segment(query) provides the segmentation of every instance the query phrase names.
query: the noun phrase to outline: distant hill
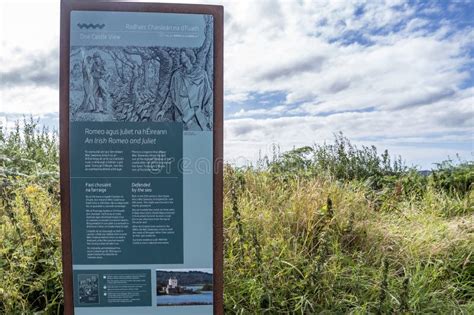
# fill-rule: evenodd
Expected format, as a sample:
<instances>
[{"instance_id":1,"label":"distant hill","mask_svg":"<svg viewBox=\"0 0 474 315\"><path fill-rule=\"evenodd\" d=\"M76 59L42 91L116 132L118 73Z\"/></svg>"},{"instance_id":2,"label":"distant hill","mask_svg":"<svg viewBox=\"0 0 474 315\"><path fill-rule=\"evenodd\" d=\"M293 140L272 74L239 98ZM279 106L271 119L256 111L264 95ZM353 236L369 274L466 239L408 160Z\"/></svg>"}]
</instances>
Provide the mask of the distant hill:
<instances>
[{"instance_id":1,"label":"distant hill","mask_svg":"<svg viewBox=\"0 0 474 315\"><path fill-rule=\"evenodd\" d=\"M182 286L197 284L212 284L213 280L213 274L209 273L198 271L178 272L180 271L156 271L157 283L163 285L167 285L169 277L177 277L179 285L184 285Z\"/></svg>"}]
</instances>

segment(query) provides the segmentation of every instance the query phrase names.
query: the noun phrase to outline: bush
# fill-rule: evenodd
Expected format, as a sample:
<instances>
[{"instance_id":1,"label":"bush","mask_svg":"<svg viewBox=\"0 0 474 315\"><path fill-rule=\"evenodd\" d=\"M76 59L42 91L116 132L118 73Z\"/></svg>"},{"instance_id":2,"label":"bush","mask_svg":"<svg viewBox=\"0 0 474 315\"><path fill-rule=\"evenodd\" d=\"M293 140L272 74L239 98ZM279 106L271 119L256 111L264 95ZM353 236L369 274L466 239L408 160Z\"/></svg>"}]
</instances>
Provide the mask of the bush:
<instances>
[{"instance_id":1,"label":"bush","mask_svg":"<svg viewBox=\"0 0 474 315\"><path fill-rule=\"evenodd\" d=\"M375 189L380 189L383 183L383 178L388 176L397 177L410 170L406 167L400 157L396 159L392 162L389 154L387 150L379 155L375 146L368 147L364 146L360 149L353 145L348 138L344 137L342 133L335 134L334 144L330 144L316 145L312 147L308 146L291 150L280 155L274 154L273 160L265 159L268 171L285 176L307 176L328 175L338 180L343 181L359 180L363 181L367 180L371 183L371 187Z\"/></svg>"},{"instance_id":2,"label":"bush","mask_svg":"<svg viewBox=\"0 0 474 315\"><path fill-rule=\"evenodd\" d=\"M451 194L456 194L465 195L473 189L474 179L474 162L463 162L461 161L457 164L451 160L447 160L438 164L436 169L430 175L434 187L441 189Z\"/></svg>"}]
</instances>

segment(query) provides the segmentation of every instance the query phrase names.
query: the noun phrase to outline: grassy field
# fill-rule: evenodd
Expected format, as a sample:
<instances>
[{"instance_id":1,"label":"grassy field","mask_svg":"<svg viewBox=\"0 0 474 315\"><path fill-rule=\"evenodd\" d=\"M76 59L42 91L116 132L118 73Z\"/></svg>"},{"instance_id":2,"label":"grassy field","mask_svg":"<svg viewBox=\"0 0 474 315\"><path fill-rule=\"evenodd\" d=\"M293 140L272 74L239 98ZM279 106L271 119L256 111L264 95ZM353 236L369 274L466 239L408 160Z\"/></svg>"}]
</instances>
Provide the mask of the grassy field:
<instances>
[{"instance_id":1,"label":"grassy field","mask_svg":"<svg viewBox=\"0 0 474 315\"><path fill-rule=\"evenodd\" d=\"M442 162L428 175L422 175L415 170L405 167L401 159L391 161L388 152L378 154L374 147L357 148L341 135L336 135L333 144L301 148L261 160L254 167L238 168L227 165L225 169L225 312L239 314L427 314L474 314L474 266L473 262L474 240L474 162ZM35 121L27 121L25 126L9 132L0 131L0 314L62 314L60 233L60 214L57 139L46 131L37 131Z\"/></svg>"}]
</instances>

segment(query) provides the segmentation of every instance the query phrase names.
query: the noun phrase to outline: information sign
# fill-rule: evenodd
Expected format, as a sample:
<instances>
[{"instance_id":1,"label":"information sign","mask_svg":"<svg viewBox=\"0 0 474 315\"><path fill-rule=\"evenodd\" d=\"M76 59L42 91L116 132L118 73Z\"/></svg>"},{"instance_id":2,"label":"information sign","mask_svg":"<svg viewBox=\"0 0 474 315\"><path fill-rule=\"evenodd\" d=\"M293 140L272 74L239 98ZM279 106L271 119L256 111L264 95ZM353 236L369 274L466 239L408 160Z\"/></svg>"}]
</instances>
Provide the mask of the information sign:
<instances>
[{"instance_id":1,"label":"information sign","mask_svg":"<svg viewBox=\"0 0 474 315\"><path fill-rule=\"evenodd\" d=\"M60 128L63 258L65 305L65 314L222 314L222 108L223 78L222 63L223 9L219 6L187 5L143 3L79 2L63 1L61 16Z\"/></svg>"}]
</instances>

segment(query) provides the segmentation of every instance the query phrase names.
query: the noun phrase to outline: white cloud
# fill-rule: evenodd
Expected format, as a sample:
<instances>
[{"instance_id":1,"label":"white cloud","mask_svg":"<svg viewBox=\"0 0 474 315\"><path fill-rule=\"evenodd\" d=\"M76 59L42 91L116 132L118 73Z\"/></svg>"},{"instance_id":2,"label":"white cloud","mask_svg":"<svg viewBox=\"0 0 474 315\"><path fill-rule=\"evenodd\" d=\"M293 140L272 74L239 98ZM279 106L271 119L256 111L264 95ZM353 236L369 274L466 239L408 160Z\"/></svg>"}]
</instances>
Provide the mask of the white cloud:
<instances>
[{"instance_id":1,"label":"white cloud","mask_svg":"<svg viewBox=\"0 0 474 315\"><path fill-rule=\"evenodd\" d=\"M50 113L58 111L58 89L46 86L26 85L28 86L23 86L11 87L7 89L0 89L0 113L5 114L27 114L38 115Z\"/></svg>"},{"instance_id":2,"label":"white cloud","mask_svg":"<svg viewBox=\"0 0 474 315\"><path fill-rule=\"evenodd\" d=\"M420 105L433 99L446 96L467 78L468 72L459 70L469 57L463 53L466 42L460 42L458 37L440 39L435 32L429 36L416 36L405 30L400 33L371 36L369 31L399 22L411 16L412 12L398 13L382 5L370 5L360 19L354 18L355 5L339 6L340 2L335 2L334 6L311 6L303 2L300 6L294 2L292 10L288 7L276 11L286 13L282 19L274 21L265 15L256 23L258 9L250 10L251 6L240 5L240 10L231 11L226 50L226 77L225 84L228 94L248 94L254 91L283 91L288 94L287 102L318 99L320 111L352 109L372 106L384 108ZM369 47L354 44L349 46L328 40L351 30L363 31L367 28L366 36L375 43ZM326 33L326 26L332 30L340 29L337 34ZM321 18L326 21L325 26L318 26L316 21ZM420 25L420 20L415 18L411 22ZM252 13L239 15L241 11L248 12ZM281 6L288 5L286 1Z\"/></svg>"},{"instance_id":3,"label":"white cloud","mask_svg":"<svg viewBox=\"0 0 474 315\"><path fill-rule=\"evenodd\" d=\"M342 131L356 142L390 148L419 164L429 165L430 161L442 159L458 151L471 159L474 125L473 88L464 89L464 81L469 78L469 70L473 63L468 51L473 45L474 27L470 26L458 30L449 20L438 19L438 29L426 15L443 13L434 1L417 8L403 0L385 1L316 1L312 0L290 1L209 1L203 2L225 5L225 101L229 119L225 123L225 151L228 158L243 155L248 158L255 158L260 150L271 153L273 143L280 143L282 150L331 139L334 132ZM0 38L2 73L11 73L16 69L25 69L36 56L47 56L57 50L59 30L59 1L13 1L1 2ZM47 85L37 86L28 77L22 86L0 90L0 111L11 115L31 112L36 115L57 111L57 90ZM263 95L268 92L286 95L286 100L269 104L255 98L254 94ZM433 144L432 149L417 147L417 143ZM51 68L43 67L42 73L54 74ZM445 143L452 143L456 148L441 148Z\"/></svg>"},{"instance_id":4,"label":"white cloud","mask_svg":"<svg viewBox=\"0 0 474 315\"><path fill-rule=\"evenodd\" d=\"M246 110L242 109L235 113L231 115L230 116L230 117L235 118L245 117L260 116L279 116L283 113L284 113L286 109L286 105L278 105L280 106L275 106L268 109L262 108L258 109Z\"/></svg>"},{"instance_id":5,"label":"white cloud","mask_svg":"<svg viewBox=\"0 0 474 315\"><path fill-rule=\"evenodd\" d=\"M2 22L0 24L0 62L1 66L0 73L0 111L4 120L6 116L18 117L14 114L41 115L58 111L58 91L56 86L58 67L58 58L57 49L59 42L59 1L13 1L7 0L0 3L0 14Z\"/></svg>"},{"instance_id":6,"label":"white cloud","mask_svg":"<svg viewBox=\"0 0 474 315\"><path fill-rule=\"evenodd\" d=\"M59 43L59 0L55 1L51 1L37 0L33 1L17 0L2 0L0 7L0 14L2 21L0 28L0 43L2 47L18 47L25 48L32 52L57 47Z\"/></svg>"},{"instance_id":7,"label":"white cloud","mask_svg":"<svg viewBox=\"0 0 474 315\"><path fill-rule=\"evenodd\" d=\"M233 94L226 94L225 97L225 102L241 102L247 100L249 96L247 93L237 93Z\"/></svg>"},{"instance_id":8,"label":"white cloud","mask_svg":"<svg viewBox=\"0 0 474 315\"><path fill-rule=\"evenodd\" d=\"M388 145L409 158L426 166L435 159L441 159L458 152L471 159L473 127L474 123L473 89L462 90L465 80L469 79L469 65L472 61L468 53L472 46L473 27L457 30L449 21L438 21L441 26L437 30L432 21L417 17L416 9L403 1L387 4L380 1L371 1L362 6L357 2L317 2L312 1L288 2L280 1L274 13L261 14L257 4L240 4L238 9L229 8L231 18L226 25L226 93L248 95L248 103L252 104L252 92L282 92L287 94L287 107L259 108L259 104L243 107L239 104L230 104L236 108L226 123L226 157L243 155L255 158L258 151L271 152L271 143L277 143L286 149L296 146L332 139L332 134L340 130L353 139L367 139L383 147ZM434 155L435 148L430 149L398 145L416 139L421 143L431 143L440 149ZM446 143L459 144L457 149L444 149L440 147ZM351 35L355 41L350 45L347 40ZM424 8L435 14L435 7ZM298 107L292 105L303 101ZM251 144L244 148L243 143ZM280 18L274 19L276 13Z\"/></svg>"},{"instance_id":9,"label":"white cloud","mask_svg":"<svg viewBox=\"0 0 474 315\"><path fill-rule=\"evenodd\" d=\"M334 133L341 131L356 144L370 145L374 144L381 150L388 148L392 154L401 154L409 163L417 164L428 168L433 161L441 161L449 156L453 157L458 153L465 159L472 159L471 153L474 149L472 145L474 139L472 131L474 123L472 96L474 92L474 87L458 93L453 98L440 100L426 111L426 107L405 108L397 110L389 110L366 112L344 112L326 116L304 116L271 118L253 118L231 119L227 120L225 126L226 157L230 159L239 157L255 161L259 151L271 155L273 143L279 144L282 150L287 150L295 147L328 141L332 142ZM442 148L447 144L461 144L454 148Z\"/></svg>"},{"instance_id":10,"label":"white cloud","mask_svg":"<svg viewBox=\"0 0 474 315\"><path fill-rule=\"evenodd\" d=\"M258 118L230 119L226 121L226 138L239 140L252 139L265 141L268 137L278 139L283 142L291 144L293 140L297 142L310 140L315 131L324 136L324 140L331 138L334 132L341 131L352 138L372 137L402 139L406 137L421 136L429 136L433 134L445 135L454 132L471 132L474 121L472 113L472 95L474 88L461 92L455 98L448 100L443 100L432 106L427 112L424 107L408 108L392 111L352 112L343 112L325 116L305 116L270 118Z\"/></svg>"}]
</instances>

